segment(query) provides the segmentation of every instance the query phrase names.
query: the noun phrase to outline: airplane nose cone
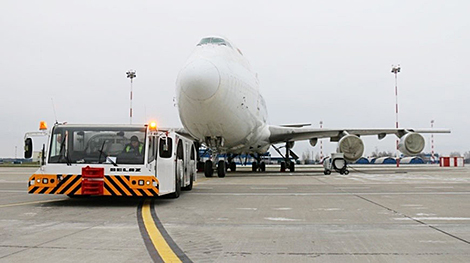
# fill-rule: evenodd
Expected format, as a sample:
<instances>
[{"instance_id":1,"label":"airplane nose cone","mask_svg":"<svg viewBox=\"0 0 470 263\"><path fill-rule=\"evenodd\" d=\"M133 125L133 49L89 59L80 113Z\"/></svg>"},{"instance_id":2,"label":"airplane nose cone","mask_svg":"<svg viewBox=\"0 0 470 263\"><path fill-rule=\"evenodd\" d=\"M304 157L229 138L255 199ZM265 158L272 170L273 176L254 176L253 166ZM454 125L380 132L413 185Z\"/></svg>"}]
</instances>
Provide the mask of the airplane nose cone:
<instances>
[{"instance_id":1,"label":"airplane nose cone","mask_svg":"<svg viewBox=\"0 0 470 263\"><path fill-rule=\"evenodd\" d=\"M209 61L201 59L197 59L190 63L184 68L181 71L179 75L179 84L181 89L186 95L192 99L201 101L206 100L213 96L217 91L219 87L220 81L220 77L219 72L217 68L214 64Z\"/></svg>"}]
</instances>

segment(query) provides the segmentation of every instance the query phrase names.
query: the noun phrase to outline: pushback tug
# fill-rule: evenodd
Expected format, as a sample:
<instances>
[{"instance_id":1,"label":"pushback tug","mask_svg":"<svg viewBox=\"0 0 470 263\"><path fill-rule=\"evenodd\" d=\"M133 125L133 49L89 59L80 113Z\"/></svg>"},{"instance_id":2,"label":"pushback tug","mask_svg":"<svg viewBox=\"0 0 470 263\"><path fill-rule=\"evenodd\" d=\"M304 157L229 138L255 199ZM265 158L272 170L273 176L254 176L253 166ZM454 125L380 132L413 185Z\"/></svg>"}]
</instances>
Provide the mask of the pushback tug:
<instances>
[{"instance_id":1,"label":"pushback tug","mask_svg":"<svg viewBox=\"0 0 470 263\"><path fill-rule=\"evenodd\" d=\"M158 130L155 122L148 125L86 125L62 124L56 123L49 132L45 123L41 121L40 132L29 132L25 134L25 158L31 158L33 150L32 136L48 136L48 148L43 145L41 157L41 167L29 178L28 189L29 194L64 194L71 197L80 196L125 196L152 197L164 195L169 195L175 198L179 197L181 190L191 190L196 177L196 150L193 140L173 130ZM136 150L130 152L131 139L138 142Z\"/></svg>"}]
</instances>

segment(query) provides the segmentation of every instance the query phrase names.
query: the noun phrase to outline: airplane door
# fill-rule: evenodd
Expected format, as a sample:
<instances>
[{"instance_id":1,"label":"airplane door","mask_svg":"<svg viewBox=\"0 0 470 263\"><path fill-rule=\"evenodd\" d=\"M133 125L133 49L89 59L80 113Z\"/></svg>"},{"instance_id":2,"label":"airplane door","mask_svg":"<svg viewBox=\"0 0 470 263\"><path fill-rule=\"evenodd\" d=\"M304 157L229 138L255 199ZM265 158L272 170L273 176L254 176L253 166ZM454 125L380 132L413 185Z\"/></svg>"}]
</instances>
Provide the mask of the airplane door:
<instances>
[{"instance_id":1,"label":"airplane door","mask_svg":"<svg viewBox=\"0 0 470 263\"><path fill-rule=\"evenodd\" d=\"M159 190L160 194L174 193L175 189L175 166L174 157L175 159L173 148L174 150L174 140L170 137L164 135L159 137L158 144L157 163L156 176L159 182Z\"/></svg>"}]
</instances>

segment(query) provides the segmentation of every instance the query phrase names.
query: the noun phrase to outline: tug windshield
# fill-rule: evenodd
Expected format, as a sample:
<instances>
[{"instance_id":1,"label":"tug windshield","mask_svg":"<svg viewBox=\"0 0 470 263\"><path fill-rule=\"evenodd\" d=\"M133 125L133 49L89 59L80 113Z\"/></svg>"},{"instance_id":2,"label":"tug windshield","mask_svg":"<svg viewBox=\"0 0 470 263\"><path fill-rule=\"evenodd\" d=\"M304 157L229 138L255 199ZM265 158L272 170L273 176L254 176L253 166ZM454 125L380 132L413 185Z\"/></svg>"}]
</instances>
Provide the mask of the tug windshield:
<instances>
[{"instance_id":1,"label":"tug windshield","mask_svg":"<svg viewBox=\"0 0 470 263\"><path fill-rule=\"evenodd\" d=\"M106 163L114 165L123 164L144 164L146 127L87 127L65 126L58 126L53 129L50 145L48 163L65 163L69 164L76 163L88 163L92 164L101 163Z\"/></svg>"}]
</instances>

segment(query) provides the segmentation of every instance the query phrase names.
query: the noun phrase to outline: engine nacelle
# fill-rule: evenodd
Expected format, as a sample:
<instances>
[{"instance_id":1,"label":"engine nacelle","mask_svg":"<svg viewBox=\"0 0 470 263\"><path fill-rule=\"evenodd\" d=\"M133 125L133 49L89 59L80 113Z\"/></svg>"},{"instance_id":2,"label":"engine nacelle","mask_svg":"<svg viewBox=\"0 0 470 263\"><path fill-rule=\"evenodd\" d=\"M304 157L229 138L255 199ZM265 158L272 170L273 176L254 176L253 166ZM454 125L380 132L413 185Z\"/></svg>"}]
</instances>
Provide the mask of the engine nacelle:
<instances>
[{"instance_id":1,"label":"engine nacelle","mask_svg":"<svg viewBox=\"0 0 470 263\"><path fill-rule=\"evenodd\" d=\"M425 141L424 137L420 134L414 132L410 132L401 137L400 142L399 140L398 150L405 155L416 155L420 153L421 153L425 146Z\"/></svg>"},{"instance_id":2,"label":"engine nacelle","mask_svg":"<svg viewBox=\"0 0 470 263\"><path fill-rule=\"evenodd\" d=\"M315 147L318 141L318 139L317 138L313 138L309 140L310 145L313 147Z\"/></svg>"},{"instance_id":3,"label":"engine nacelle","mask_svg":"<svg viewBox=\"0 0 470 263\"><path fill-rule=\"evenodd\" d=\"M344 136L339 140L337 150L338 153L343 153L344 155L344 159L350 162L353 162L357 160L362 157L364 150L364 146L363 142L358 136L350 134L347 134L349 135Z\"/></svg>"}]
</instances>

